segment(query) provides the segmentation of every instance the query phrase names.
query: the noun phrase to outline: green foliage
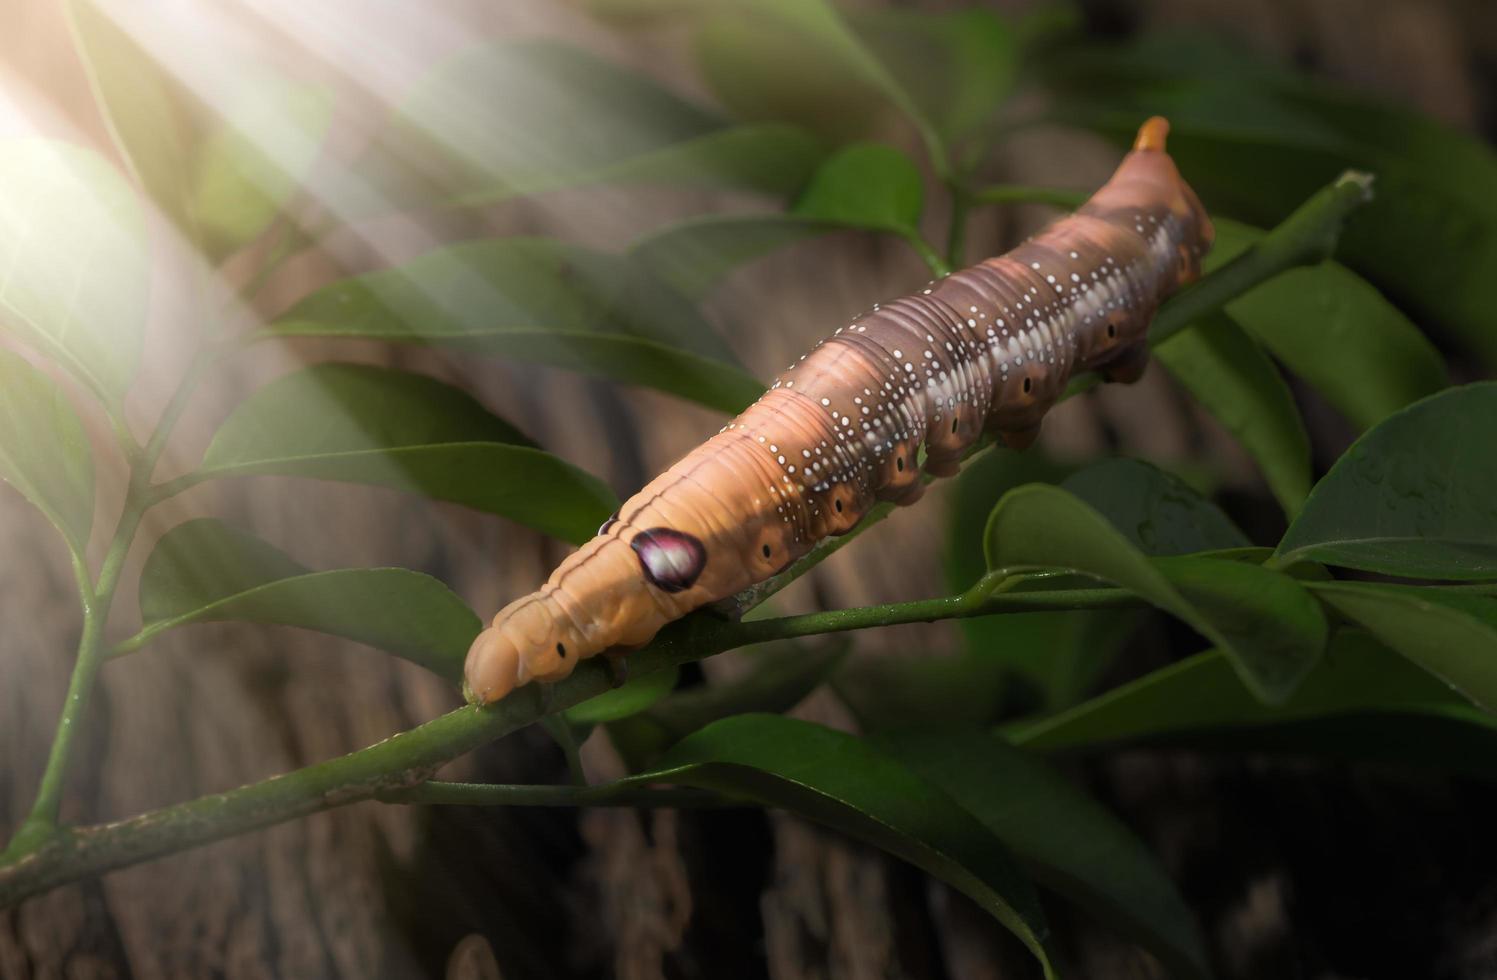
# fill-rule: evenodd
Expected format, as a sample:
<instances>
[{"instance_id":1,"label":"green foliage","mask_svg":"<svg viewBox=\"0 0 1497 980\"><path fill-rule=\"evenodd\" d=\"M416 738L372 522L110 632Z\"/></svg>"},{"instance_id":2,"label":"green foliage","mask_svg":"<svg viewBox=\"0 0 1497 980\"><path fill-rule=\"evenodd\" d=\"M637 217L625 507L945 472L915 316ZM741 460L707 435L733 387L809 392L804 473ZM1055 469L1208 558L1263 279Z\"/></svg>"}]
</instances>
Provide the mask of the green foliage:
<instances>
[{"instance_id":1,"label":"green foliage","mask_svg":"<svg viewBox=\"0 0 1497 980\"><path fill-rule=\"evenodd\" d=\"M887 231L906 236L916 236L923 203L922 179L913 162L893 148L877 144L855 144L839 152L820 167L794 205L794 213L807 219L858 228Z\"/></svg>"},{"instance_id":2,"label":"green foliage","mask_svg":"<svg viewBox=\"0 0 1497 980\"><path fill-rule=\"evenodd\" d=\"M709 725L680 741L645 778L710 789L767 806L784 807L904 858L967 894L1017 935L1051 972L1045 949L1046 929L1037 898L1000 839L942 789L865 740L820 726L776 715L740 714Z\"/></svg>"},{"instance_id":3,"label":"green foliage","mask_svg":"<svg viewBox=\"0 0 1497 980\"><path fill-rule=\"evenodd\" d=\"M511 238L463 244L427 253L402 266L338 281L311 294L266 328L265 336L359 338L438 346L569 368L628 383L652 387L726 411L737 411L755 399L763 387L734 365L731 353L684 297L639 265L622 258L544 239Z\"/></svg>"},{"instance_id":4,"label":"green foliage","mask_svg":"<svg viewBox=\"0 0 1497 980\"><path fill-rule=\"evenodd\" d=\"M394 654L426 668L454 684L460 682L465 654L482 626L477 616L437 579L401 568L346 569L313 573L261 539L213 519L197 519L175 527L159 540L141 572L140 607L143 629L123 646L122 653L135 649L166 630L196 623L234 621L299 627L359 641Z\"/></svg>"},{"instance_id":5,"label":"green foliage","mask_svg":"<svg viewBox=\"0 0 1497 980\"><path fill-rule=\"evenodd\" d=\"M518 521L569 542L585 541L617 506L617 499L601 481L528 443L516 430L461 391L426 377L393 370L348 364L324 364L290 374L251 394L222 424L209 444L195 480L237 475L274 474L384 486L461 504Z\"/></svg>"},{"instance_id":6,"label":"green foliage","mask_svg":"<svg viewBox=\"0 0 1497 980\"><path fill-rule=\"evenodd\" d=\"M56 384L17 355L0 348L0 479L12 485L47 517L65 537L74 554L81 556L88 542L94 514L94 464L87 437L75 411Z\"/></svg>"},{"instance_id":7,"label":"green foliage","mask_svg":"<svg viewBox=\"0 0 1497 980\"><path fill-rule=\"evenodd\" d=\"M1393 415L1359 439L1316 486L1304 508L1278 545L1279 563L1305 559L1403 577L1467 580L1497 579L1497 459L1483 450L1497 434L1497 384L1485 382L1448 390Z\"/></svg>"},{"instance_id":8,"label":"green foliage","mask_svg":"<svg viewBox=\"0 0 1497 980\"><path fill-rule=\"evenodd\" d=\"M1269 357L1228 313L1222 312L1176 335L1158 349L1158 358L1176 380L1233 435L1258 464L1267 483L1286 515L1296 516L1312 484L1309 440L1288 386Z\"/></svg>"},{"instance_id":9,"label":"green foliage","mask_svg":"<svg viewBox=\"0 0 1497 980\"><path fill-rule=\"evenodd\" d=\"M1182 620L1230 654L1244 681L1264 701L1279 702L1288 696L1321 652L1327 632L1324 617L1310 595L1290 578L1246 563L1212 558L1149 558L1094 510L1063 490L1032 484L1008 492L993 510L984 536L989 569L1065 568L1109 581L1136 594Z\"/></svg>"},{"instance_id":10,"label":"green foliage","mask_svg":"<svg viewBox=\"0 0 1497 980\"><path fill-rule=\"evenodd\" d=\"M148 269L144 218L139 203L126 182L106 161L81 147L42 139L24 139L0 143L0 184L7 196L0 208L0 267L7 271L0 279L0 326L64 367L109 404L116 405L131 382L139 362L147 309Z\"/></svg>"},{"instance_id":11,"label":"green foliage","mask_svg":"<svg viewBox=\"0 0 1497 980\"><path fill-rule=\"evenodd\" d=\"M1407 317L1364 280L1332 261L1317 266L1292 270L1235 300L1226 309L1270 353L1310 384L1357 426L1366 428L1396 410L1447 385L1443 359ZM1218 239L1206 266L1217 269L1256 241L1261 234L1248 227L1217 218Z\"/></svg>"}]
</instances>

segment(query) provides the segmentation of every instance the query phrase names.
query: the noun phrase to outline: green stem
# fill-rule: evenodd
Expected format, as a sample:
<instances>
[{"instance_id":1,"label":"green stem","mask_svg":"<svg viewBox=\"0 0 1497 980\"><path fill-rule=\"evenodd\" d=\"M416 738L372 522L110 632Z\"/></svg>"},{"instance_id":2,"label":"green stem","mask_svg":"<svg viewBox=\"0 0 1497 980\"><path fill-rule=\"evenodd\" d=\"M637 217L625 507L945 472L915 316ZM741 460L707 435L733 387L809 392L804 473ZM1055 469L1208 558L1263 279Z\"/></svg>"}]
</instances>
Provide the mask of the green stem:
<instances>
[{"instance_id":1,"label":"green stem","mask_svg":"<svg viewBox=\"0 0 1497 980\"><path fill-rule=\"evenodd\" d=\"M143 516L153 502L149 483L156 464L199 379L212 359L205 351L196 356L165 409L145 447L130 453L130 478L116 529L94 585L88 584L86 568L78 560L74 562L83 610L83 627L71 676L55 734L33 806L5 853L24 852L57 832L61 800L78 733L87 714L99 668L106 657L103 636L125 561Z\"/></svg>"},{"instance_id":2,"label":"green stem","mask_svg":"<svg viewBox=\"0 0 1497 980\"><path fill-rule=\"evenodd\" d=\"M581 759L580 750L574 730L562 712L545 716L542 720L542 725L562 750L572 784L577 787L587 786L586 773Z\"/></svg>"},{"instance_id":3,"label":"green stem","mask_svg":"<svg viewBox=\"0 0 1497 980\"><path fill-rule=\"evenodd\" d=\"M971 197L968 190L958 181L953 181L948 184L951 203L951 217L949 223L945 264L954 269L962 267L964 262L967 222L970 212Z\"/></svg>"},{"instance_id":4,"label":"green stem","mask_svg":"<svg viewBox=\"0 0 1497 980\"><path fill-rule=\"evenodd\" d=\"M299 817L420 784L451 759L614 687L611 670L597 658L587 661L545 695L532 683L491 706L461 708L359 751L253 784L106 824L47 836L28 849L11 848L0 860L0 909L63 883ZM668 626L645 648L630 655L635 676L707 657L747 643L817 633L944 618L1046 608L1099 608L1138 601L1118 590L994 591L991 577L965 595L874 608L734 623L704 610ZM1350 173L1306 203L1247 254L1164 305L1159 313L1167 337L1173 322L1188 323L1270 275L1293 264L1317 262L1326 257L1347 214L1367 197L1368 178ZM745 602L761 601L889 513L887 508L875 508L853 533L817 549L773 586L746 594ZM1212 281L1225 274L1230 288ZM1164 339L1151 333L1151 344Z\"/></svg>"},{"instance_id":5,"label":"green stem","mask_svg":"<svg viewBox=\"0 0 1497 980\"><path fill-rule=\"evenodd\" d=\"M903 237L926 264L934 275L939 278L950 274L951 269L936 249L919 234L913 231L904 234Z\"/></svg>"}]
</instances>

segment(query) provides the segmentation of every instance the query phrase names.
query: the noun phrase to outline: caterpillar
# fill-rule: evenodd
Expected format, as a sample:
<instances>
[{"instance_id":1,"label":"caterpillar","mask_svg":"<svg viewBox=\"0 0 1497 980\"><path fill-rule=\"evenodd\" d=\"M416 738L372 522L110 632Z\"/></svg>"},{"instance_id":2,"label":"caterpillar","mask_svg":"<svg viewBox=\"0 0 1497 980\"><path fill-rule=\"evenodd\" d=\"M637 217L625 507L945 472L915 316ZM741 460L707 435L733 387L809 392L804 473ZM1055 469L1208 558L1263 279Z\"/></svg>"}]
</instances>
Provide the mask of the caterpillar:
<instances>
[{"instance_id":1,"label":"caterpillar","mask_svg":"<svg viewBox=\"0 0 1497 980\"><path fill-rule=\"evenodd\" d=\"M1146 330L1161 300L1200 274L1200 260L1213 241L1211 220L1165 150L1168 123L1158 116L1146 121L1114 175L1084 205L1007 253L932 282L913 295L873 306L792 364L752 406L628 500L592 540L564 560L541 589L506 606L475 640L465 661L466 695L472 702L491 703L531 680L550 683L567 676L582 659L644 645L665 624L777 574L827 536L844 534L879 500L910 505L924 492L923 474L950 476L983 432L995 432L1012 448L1027 448L1073 371L1100 370L1108 380L1135 381L1147 364Z\"/></svg>"}]
</instances>

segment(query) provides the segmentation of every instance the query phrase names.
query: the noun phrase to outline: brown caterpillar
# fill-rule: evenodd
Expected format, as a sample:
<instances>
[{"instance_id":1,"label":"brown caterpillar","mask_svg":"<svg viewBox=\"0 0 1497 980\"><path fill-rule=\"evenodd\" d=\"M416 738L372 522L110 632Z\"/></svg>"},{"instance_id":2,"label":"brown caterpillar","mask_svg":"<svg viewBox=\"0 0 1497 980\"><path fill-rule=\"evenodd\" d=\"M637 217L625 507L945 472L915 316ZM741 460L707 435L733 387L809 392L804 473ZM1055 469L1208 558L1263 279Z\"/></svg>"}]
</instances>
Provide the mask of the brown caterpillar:
<instances>
[{"instance_id":1,"label":"brown caterpillar","mask_svg":"<svg viewBox=\"0 0 1497 980\"><path fill-rule=\"evenodd\" d=\"M912 504L924 490L917 454L925 447L924 471L947 477L984 430L995 430L1011 447L1027 447L1073 371L1099 369L1111 380L1134 381L1146 366L1146 331L1160 300L1199 276L1200 260L1214 238L1210 220L1164 149L1169 124L1156 116L1145 123L1115 175L1083 206L1006 254L928 284L920 293L875 306L791 365L755 404L625 503L590 542L564 560L541 590L507 605L473 643L465 665L469 700L490 703L532 679L549 683L567 676L581 659L645 644L665 624L778 573L828 535L846 533L878 501Z\"/></svg>"}]
</instances>

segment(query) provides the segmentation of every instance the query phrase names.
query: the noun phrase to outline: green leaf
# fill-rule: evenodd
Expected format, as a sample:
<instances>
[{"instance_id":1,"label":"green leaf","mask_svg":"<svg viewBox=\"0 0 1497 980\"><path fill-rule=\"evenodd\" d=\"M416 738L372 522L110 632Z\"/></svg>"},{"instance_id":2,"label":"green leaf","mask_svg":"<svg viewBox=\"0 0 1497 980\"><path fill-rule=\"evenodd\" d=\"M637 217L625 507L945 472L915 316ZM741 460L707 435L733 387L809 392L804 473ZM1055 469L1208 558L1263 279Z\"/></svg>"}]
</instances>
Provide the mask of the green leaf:
<instances>
[{"instance_id":1,"label":"green leaf","mask_svg":"<svg viewBox=\"0 0 1497 980\"><path fill-rule=\"evenodd\" d=\"M331 119L332 95L326 88L266 75L244 80L225 109L225 118L215 118L194 155L189 201L202 246L211 260L217 261L253 241L267 229L296 190L318 156Z\"/></svg>"},{"instance_id":2,"label":"green leaf","mask_svg":"<svg viewBox=\"0 0 1497 980\"><path fill-rule=\"evenodd\" d=\"M1242 327L1360 428L1366 428L1408 404L1443 388L1448 383L1443 358L1418 329L1363 279L1335 262L1287 271L1227 305L1227 311ZM1261 237L1259 230L1217 218L1217 241L1206 263L1208 271L1226 263Z\"/></svg>"},{"instance_id":3,"label":"green leaf","mask_svg":"<svg viewBox=\"0 0 1497 980\"><path fill-rule=\"evenodd\" d=\"M877 711L859 711L859 718L877 717L880 728L891 720L900 727L976 728L995 722L1001 708L1022 706L1027 700L1051 709L1071 704L1086 694L1130 634L1136 615L1130 611L1030 612L959 620L966 651L949 666L924 658L908 665L909 677L874 678ZM963 468L950 495L951 517L946 547L946 581L951 592L967 591L987 570L983 549L984 531L995 501L1012 488L1030 482L1060 482L1068 472L1036 451L1018 452L999 447L982 454ZM924 700L918 693L932 686L939 688L939 700Z\"/></svg>"},{"instance_id":4,"label":"green leaf","mask_svg":"<svg viewBox=\"0 0 1497 980\"><path fill-rule=\"evenodd\" d=\"M1312 485L1309 441L1291 392L1273 363L1230 316L1223 312L1177 334L1156 349L1157 356L1175 379L1233 435L1258 464L1271 491L1291 520L1299 511Z\"/></svg>"},{"instance_id":5,"label":"green leaf","mask_svg":"<svg viewBox=\"0 0 1497 980\"><path fill-rule=\"evenodd\" d=\"M361 185L328 187L350 214L376 213L398 207L429 203L483 205L518 196L601 182L649 182L749 189L783 196L801 185L823 150L806 132L783 124L733 126L709 110L683 100L645 76L597 58L580 48L554 42L530 40L478 45L440 64L413 87L371 154L356 165Z\"/></svg>"},{"instance_id":6,"label":"green leaf","mask_svg":"<svg viewBox=\"0 0 1497 980\"><path fill-rule=\"evenodd\" d=\"M298 627L355 640L387 651L426 668L455 684L460 683L467 650L483 625L475 614L441 582L422 574L399 568L348 569L313 573L258 537L209 518L179 524L160 539L141 572L140 601L143 630L125 649L135 649L163 631L195 623L237 621Z\"/></svg>"},{"instance_id":7,"label":"green leaf","mask_svg":"<svg viewBox=\"0 0 1497 980\"><path fill-rule=\"evenodd\" d=\"M1136 548L1149 556L1167 556L1246 547L1252 543L1215 504L1200 495L1177 478L1144 461L1127 458L1113 458L1094 463L1065 478L1059 486L1098 512Z\"/></svg>"},{"instance_id":8,"label":"green leaf","mask_svg":"<svg viewBox=\"0 0 1497 980\"><path fill-rule=\"evenodd\" d=\"M891 232L907 236L917 235L923 200L923 183L917 167L902 152L883 144L859 143L841 150L820 166L794 205L794 213L802 218L850 227Z\"/></svg>"},{"instance_id":9,"label":"green leaf","mask_svg":"<svg viewBox=\"0 0 1497 980\"><path fill-rule=\"evenodd\" d=\"M82 424L59 386L15 354L0 348L0 479L13 485L62 532L74 554L81 557L86 548L93 520L95 485L91 449Z\"/></svg>"},{"instance_id":10,"label":"green leaf","mask_svg":"<svg viewBox=\"0 0 1497 980\"><path fill-rule=\"evenodd\" d=\"M147 307L148 273L145 225L136 195L121 176L99 156L78 146L35 138L0 142L0 268L7 270L0 282L0 328L11 330L36 349L59 362L108 403L118 403L130 383L139 362Z\"/></svg>"},{"instance_id":11,"label":"green leaf","mask_svg":"<svg viewBox=\"0 0 1497 980\"><path fill-rule=\"evenodd\" d=\"M1274 562L1281 565L1303 559L1398 576L1443 579L1497 579L1497 457L1482 449L1497 443L1497 383L1485 382L1450 389L1398 412L1361 437L1314 488L1304 508L1280 542Z\"/></svg>"},{"instance_id":12,"label":"green leaf","mask_svg":"<svg viewBox=\"0 0 1497 980\"><path fill-rule=\"evenodd\" d=\"M153 25L128 17L130 30L116 20L116 14L139 9L105 3L108 13L92 0L68 0L67 7L72 31L96 99L103 111L115 142L143 189L168 217L195 238L189 202L197 114L202 110L177 82L133 37L131 31L144 31Z\"/></svg>"},{"instance_id":13,"label":"green leaf","mask_svg":"<svg viewBox=\"0 0 1497 980\"><path fill-rule=\"evenodd\" d=\"M888 69L925 119L929 119L948 150L987 125L1015 88L1019 59L1019 37L1002 18L990 11L977 9L936 13L893 9L865 11L851 15L851 21L861 39Z\"/></svg>"},{"instance_id":14,"label":"green leaf","mask_svg":"<svg viewBox=\"0 0 1497 980\"><path fill-rule=\"evenodd\" d=\"M642 712L671 693L678 680L679 668L672 666L630 680L616 688L577 704L565 712L566 721L575 726L592 725L624 719Z\"/></svg>"},{"instance_id":15,"label":"green leaf","mask_svg":"<svg viewBox=\"0 0 1497 980\"><path fill-rule=\"evenodd\" d=\"M1176 977L1209 977L1205 950L1193 916L1175 887L1146 846L1112 814L1036 758L991 735L940 736L906 735L873 739L873 744L946 792L1012 849L1040 883L1062 894L1102 920L1112 922L1147 945Z\"/></svg>"},{"instance_id":16,"label":"green leaf","mask_svg":"<svg viewBox=\"0 0 1497 980\"><path fill-rule=\"evenodd\" d=\"M703 298L727 275L743 264L805 239L834 230L835 226L786 214L745 214L741 215L704 215L670 225L641 237L630 245L628 255L686 296L695 299Z\"/></svg>"},{"instance_id":17,"label":"green leaf","mask_svg":"<svg viewBox=\"0 0 1497 980\"><path fill-rule=\"evenodd\" d=\"M993 510L984 539L989 568L1036 567L1067 568L1107 580L1136 594L1194 627L1198 632L1231 653L1244 682L1264 701L1282 702L1315 661L1325 644L1326 626L1318 605L1293 579L1250 564L1206 558L1149 559L1093 509L1063 490L1042 485L1032 485L1009 491Z\"/></svg>"},{"instance_id":18,"label":"green leaf","mask_svg":"<svg viewBox=\"0 0 1497 980\"><path fill-rule=\"evenodd\" d=\"M1477 705L1492 711L1497 710L1497 599L1477 595L1453 593L1439 589L1364 583L1326 582L1312 586L1315 594L1394 650L1441 679Z\"/></svg>"},{"instance_id":19,"label":"green leaf","mask_svg":"<svg viewBox=\"0 0 1497 980\"><path fill-rule=\"evenodd\" d=\"M455 502L509 518L575 544L591 539L599 522L617 507L617 497L598 479L531 445L507 423L489 413L467 394L429 378L389 369L347 364L322 364L287 375L256 391L228 417L213 437L196 478L259 474L308 477L384 486Z\"/></svg>"},{"instance_id":20,"label":"green leaf","mask_svg":"<svg viewBox=\"0 0 1497 980\"><path fill-rule=\"evenodd\" d=\"M748 120L778 120L801 127L828 141L841 142L868 134L886 103L879 91L812 36L790 29L774 19L756 15L749 9L724 8L695 28L692 42L694 59L713 96L735 117Z\"/></svg>"},{"instance_id":21,"label":"green leaf","mask_svg":"<svg viewBox=\"0 0 1497 980\"><path fill-rule=\"evenodd\" d=\"M707 788L769 806L781 807L896 855L964 892L1019 937L1052 975L1045 947L1046 927L1033 889L998 839L945 792L861 739L811 723L774 715L739 715L718 722L687 737L670 751L655 770L636 778Z\"/></svg>"},{"instance_id":22,"label":"green leaf","mask_svg":"<svg viewBox=\"0 0 1497 980\"><path fill-rule=\"evenodd\" d=\"M1388 716L1468 708L1445 684L1362 633L1344 630L1336 632L1327 652L1284 705L1266 705L1251 696L1239 682L1227 654L1213 649L1160 669L1057 714L1015 724L1006 731L1013 742L1026 748L1050 751L1166 738L1191 741L1207 731L1281 727L1295 721L1373 712Z\"/></svg>"},{"instance_id":23,"label":"green leaf","mask_svg":"<svg viewBox=\"0 0 1497 980\"><path fill-rule=\"evenodd\" d=\"M341 337L439 345L531 362L549 364L665 391L725 411L738 412L761 394L764 386L734 366L731 353L684 297L628 259L540 239L512 238L469 243L432 251L402 266L338 281L307 296L268 327L264 335Z\"/></svg>"}]
</instances>

